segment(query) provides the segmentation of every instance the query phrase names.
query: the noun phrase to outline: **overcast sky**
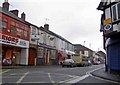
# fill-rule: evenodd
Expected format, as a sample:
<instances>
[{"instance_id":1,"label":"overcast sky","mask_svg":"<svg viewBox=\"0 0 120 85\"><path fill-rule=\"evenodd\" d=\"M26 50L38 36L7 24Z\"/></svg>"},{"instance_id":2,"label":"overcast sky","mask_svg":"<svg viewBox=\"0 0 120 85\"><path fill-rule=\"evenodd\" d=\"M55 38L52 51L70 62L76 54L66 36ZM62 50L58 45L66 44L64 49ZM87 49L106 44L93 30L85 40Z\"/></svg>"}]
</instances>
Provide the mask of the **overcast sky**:
<instances>
[{"instance_id":1,"label":"overcast sky","mask_svg":"<svg viewBox=\"0 0 120 85\"><path fill-rule=\"evenodd\" d=\"M94 50L102 49L103 45L103 43L102 32L101 34L99 30L100 28L100 23L101 13L103 12L96 10L96 9L99 4L101 0L8 0L10 4L10 9L18 9L19 11L19 17L21 13L24 12L26 13L26 20L33 24L39 26L37 27L44 26L45 23L48 23L50 27L49 29L54 32L60 35L69 41L74 44L80 44L84 45L84 40L85 42L85 46L90 48ZM4 2L4 0L0 0L1 5L2 7L2 2ZM46 20L47 19L49 20Z\"/></svg>"}]
</instances>

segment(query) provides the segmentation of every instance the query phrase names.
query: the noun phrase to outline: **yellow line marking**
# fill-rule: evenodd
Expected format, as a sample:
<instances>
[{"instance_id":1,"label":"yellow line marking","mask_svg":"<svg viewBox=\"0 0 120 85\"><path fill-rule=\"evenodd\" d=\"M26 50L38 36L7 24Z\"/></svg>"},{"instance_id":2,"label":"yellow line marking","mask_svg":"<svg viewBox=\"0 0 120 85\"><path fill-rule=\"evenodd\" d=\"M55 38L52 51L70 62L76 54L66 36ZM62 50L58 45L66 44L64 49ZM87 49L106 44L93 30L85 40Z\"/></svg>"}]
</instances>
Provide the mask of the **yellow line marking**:
<instances>
[{"instance_id":1,"label":"yellow line marking","mask_svg":"<svg viewBox=\"0 0 120 85\"><path fill-rule=\"evenodd\" d=\"M15 83L20 83L26 76L26 75L30 73L28 72L27 72Z\"/></svg>"}]
</instances>

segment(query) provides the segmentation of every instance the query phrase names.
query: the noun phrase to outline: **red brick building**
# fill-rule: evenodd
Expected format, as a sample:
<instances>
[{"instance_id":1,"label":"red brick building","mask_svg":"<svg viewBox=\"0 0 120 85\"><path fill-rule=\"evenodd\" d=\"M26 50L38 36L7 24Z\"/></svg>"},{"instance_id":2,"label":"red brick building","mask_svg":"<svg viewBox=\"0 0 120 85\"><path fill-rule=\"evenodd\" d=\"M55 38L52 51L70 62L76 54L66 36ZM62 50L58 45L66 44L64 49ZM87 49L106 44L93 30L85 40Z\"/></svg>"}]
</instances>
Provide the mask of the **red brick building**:
<instances>
[{"instance_id":1,"label":"red brick building","mask_svg":"<svg viewBox=\"0 0 120 85\"><path fill-rule=\"evenodd\" d=\"M16 10L13 10L9 11L9 4L6 0L6 2L4 2L2 7L0 7L0 29L1 29L0 33L1 39L0 37L0 42L2 45L2 60L9 59L13 62L10 63L13 65L27 65L28 63L28 55L29 43L29 39L30 29L28 25L25 20L25 16L24 11L21 15L21 18L18 17L18 12L20 11ZM7 64L3 62L3 65Z\"/></svg>"}]
</instances>

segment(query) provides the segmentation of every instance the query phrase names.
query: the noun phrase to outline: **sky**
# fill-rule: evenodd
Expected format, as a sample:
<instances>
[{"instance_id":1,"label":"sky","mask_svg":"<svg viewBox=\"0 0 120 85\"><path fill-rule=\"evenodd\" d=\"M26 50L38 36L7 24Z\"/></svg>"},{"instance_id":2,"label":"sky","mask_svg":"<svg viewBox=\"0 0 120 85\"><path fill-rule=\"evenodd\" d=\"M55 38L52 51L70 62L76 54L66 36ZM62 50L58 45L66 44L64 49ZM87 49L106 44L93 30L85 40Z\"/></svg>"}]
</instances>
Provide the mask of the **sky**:
<instances>
[{"instance_id":1,"label":"sky","mask_svg":"<svg viewBox=\"0 0 120 85\"><path fill-rule=\"evenodd\" d=\"M102 50L103 46L103 40L102 33L100 33L100 20L102 12L97 10L96 8L97 8L101 0L8 0L8 1L10 4L10 10L17 9L19 10L19 17L22 12L25 12L26 16L26 21L27 21L39 27L42 26L47 23L48 25L49 23L49 30L60 35L69 41L74 44L79 44L84 45L89 48L95 51ZM1 7L4 1L5 0L0 0Z\"/></svg>"}]
</instances>

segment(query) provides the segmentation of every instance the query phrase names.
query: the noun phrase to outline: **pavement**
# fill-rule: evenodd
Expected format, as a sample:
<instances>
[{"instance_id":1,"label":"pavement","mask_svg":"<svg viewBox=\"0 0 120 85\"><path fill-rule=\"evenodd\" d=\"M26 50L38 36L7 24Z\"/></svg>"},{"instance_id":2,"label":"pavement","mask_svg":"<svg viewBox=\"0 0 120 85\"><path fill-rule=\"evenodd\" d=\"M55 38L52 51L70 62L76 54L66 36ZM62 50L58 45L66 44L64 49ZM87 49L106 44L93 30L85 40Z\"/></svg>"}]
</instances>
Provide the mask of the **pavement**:
<instances>
[{"instance_id":1,"label":"pavement","mask_svg":"<svg viewBox=\"0 0 120 85\"><path fill-rule=\"evenodd\" d=\"M93 72L91 72L92 75L100 78L112 81L119 82L120 82L120 75L116 74L109 73L105 71L105 68L102 68Z\"/></svg>"},{"instance_id":2,"label":"pavement","mask_svg":"<svg viewBox=\"0 0 120 85\"><path fill-rule=\"evenodd\" d=\"M108 80L118 82L120 82L120 75L109 73L105 71L105 68L101 68L101 69L91 72L92 75L96 77L97 77ZM21 69L19 68L32 67L37 67L35 66L2 66L2 69L19 69L17 68Z\"/></svg>"}]
</instances>

